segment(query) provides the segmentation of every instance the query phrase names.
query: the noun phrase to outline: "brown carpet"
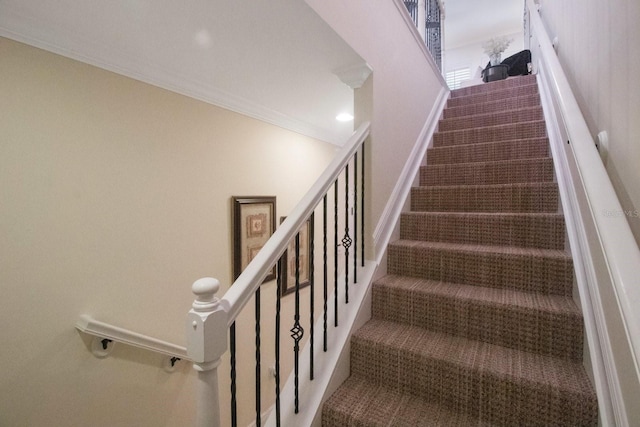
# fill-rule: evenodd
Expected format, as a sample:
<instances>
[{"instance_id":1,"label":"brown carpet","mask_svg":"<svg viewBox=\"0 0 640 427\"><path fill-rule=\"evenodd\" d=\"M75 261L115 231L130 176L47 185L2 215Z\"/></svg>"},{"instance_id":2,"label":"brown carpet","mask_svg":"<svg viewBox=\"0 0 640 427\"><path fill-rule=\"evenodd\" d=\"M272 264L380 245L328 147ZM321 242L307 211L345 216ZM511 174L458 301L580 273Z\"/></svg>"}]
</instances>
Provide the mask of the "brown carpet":
<instances>
[{"instance_id":1,"label":"brown carpet","mask_svg":"<svg viewBox=\"0 0 640 427\"><path fill-rule=\"evenodd\" d=\"M597 398L583 366L583 318L573 299L573 263L565 245L565 222L559 210L559 197L535 77L525 76L453 91L427 156L427 164L420 172L420 185L411 190L411 212L401 215L400 239L388 246L388 274L373 284L372 319L351 337L351 376L323 405L322 426L597 426Z\"/></svg>"}]
</instances>

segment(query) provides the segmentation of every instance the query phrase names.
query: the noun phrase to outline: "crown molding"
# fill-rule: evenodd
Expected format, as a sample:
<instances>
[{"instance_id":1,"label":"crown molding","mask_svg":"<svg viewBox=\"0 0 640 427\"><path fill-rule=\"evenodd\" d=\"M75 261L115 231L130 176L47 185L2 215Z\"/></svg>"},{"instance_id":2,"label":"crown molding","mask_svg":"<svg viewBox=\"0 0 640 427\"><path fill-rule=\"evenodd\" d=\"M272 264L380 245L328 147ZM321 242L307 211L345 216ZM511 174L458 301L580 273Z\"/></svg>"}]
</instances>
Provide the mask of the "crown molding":
<instances>
[{"instance_id":1,"label":"crown molding","mask_svg":"<svg viewBox=\"0 0 640 427\"><path fill-rule=\"evenodd\" d=\"M70 47L66 47L48 41L44 34L38 34L37 30L21 31L0 26L0 36L87 64L207 103L319 140L339 146L345 142L346 138L339 130L325 129L270 108L216 88L205 82L188 79L150 62L146 62L137 57L131 57L120 51L99 46L89 39L79 40L71 34L67 34ZM101 57L84 54L88 52L102 52ZM28 29L28 22L24 22Z\"/></svg>"}]
</instances>

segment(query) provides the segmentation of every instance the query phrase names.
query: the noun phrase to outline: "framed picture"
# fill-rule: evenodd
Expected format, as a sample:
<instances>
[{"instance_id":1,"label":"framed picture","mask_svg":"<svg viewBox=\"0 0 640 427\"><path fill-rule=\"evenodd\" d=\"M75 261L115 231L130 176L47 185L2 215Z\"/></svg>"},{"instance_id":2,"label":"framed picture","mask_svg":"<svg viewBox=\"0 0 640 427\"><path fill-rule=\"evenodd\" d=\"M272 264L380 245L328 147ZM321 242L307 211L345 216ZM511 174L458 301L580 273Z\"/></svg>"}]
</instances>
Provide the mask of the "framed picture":
<instances>
[{"instance_id":1,"label":"framed picture","mask_svg":"<svg viewBox=\"0 0 640 427\"><path fill-rule=\"evenodd\" d=\"M233 274L235 280L257 254L274 232L276 224L276 196L254 196L252 197L233 197L233 225L234 253ZM275 266L265 278L263 282L274 280L276 276Z\"/></svg>"},{"instance_id":2,"label":"framed picture","mask_svg":"<svg viewBox=\"0 0 640 427\"><path fill-rule=\"evenodd\" d=\"M312 268L311 250L310 249L313 242L313 224L314 218L313 213L309 220L303 225L299 231L299 264L298 268L299 274L299 284L300 288L310 285L310 275ZM281 270L280 289L281 295L286 295L295 291L296 283L296 272L295 239L292 239L283 255L281 259ZM281 217L280 222L281 224L287 217Z\"/></svg>"}]
</instances>

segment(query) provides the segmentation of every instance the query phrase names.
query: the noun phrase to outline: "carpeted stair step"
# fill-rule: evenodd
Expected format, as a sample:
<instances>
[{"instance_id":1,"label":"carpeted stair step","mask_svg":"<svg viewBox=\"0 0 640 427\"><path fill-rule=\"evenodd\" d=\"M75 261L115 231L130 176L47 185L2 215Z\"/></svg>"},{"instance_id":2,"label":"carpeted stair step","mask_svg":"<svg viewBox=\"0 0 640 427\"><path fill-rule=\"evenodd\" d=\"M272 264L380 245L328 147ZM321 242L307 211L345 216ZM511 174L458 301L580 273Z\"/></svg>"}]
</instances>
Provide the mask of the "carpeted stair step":
<instances>
[{"instance_id":1,"label":"carpeted stair step","mask_svg":"<svg viewBox=\"0 0 640 427\"><path fill-rule=\"evenodd\" d=\"M564 251L557 250L500 246L488 246L435 242L423 242L408 240L399 240L389 244L387 256L387 274L407 276L446 282L559 295L571 296L573 285L573 264L570 255Z\"/></svg>"},{"instance_id":2,"label":"carpeted stair step","mask_svg":"<svg viewBox=\"0 0 640 427\"><path fill-rule=\"evenodd\" d=\"M553 182L554 174L552 157L547 158L507 160L491 162L481 162L439 165L428 165L420 168L419 181L421 186L470 185L501 184L535 182Z\"/></svg>"},{"instance_id":3,"label":"carpeted stair step","mask_svg":"<svg viewBox=\"0 0 640 427\"><path fill-rule=\"evenodd\" d=\"M521 85L490 91L450 97L446 104L447 108L452 108L470 104L477 104L502 100L508 98L521 97L538 94L538 89L537 84L533 83L534 84Z\"/></svg>"},{"instance_id":4,"label":"carpeted stair step","mask_svg":"<svg viewBox=\"0 0 640 427\"><path fill-rule=\"evenodd\" d=\"M563 250L565 246L565 224L563 215L558 213L483 213L435 212L406 212L401 215L400 224L400 238L407 240L458 243L484 245L511 246Z\"/></svg>"},{"instance_id":5,"label":"carpeted stair step","mask_svg":"<svg viewBox=\"0 0 640 427\"><path fill-rule=\"evenodd\" d=\"M547 137L545 120L535 120L537 121L522 122L485 127L435 132L433 138L433 147L438 147L468 144L493 142L522 139Z\"/></svg>"},{"instance_id":6,"label":"carpeted stair step","mask_svg":"<svg viewBox=\"0 0 640 427\"><path fill-rule=\"evenodd\" d=\"M467 415L498 426L597 426L597 401L582 363L513 349L393 322L373 319L353 334L351 342L351 373L357 377L369 379L374 384L414 395L447 408L453 412ZM362 425L385 425L364 422ZM350 399L360 399L356 394Z\"/></svg>"},{"instance_id":7,"label":"carpeted stair step","mask_svg":"<svg viewBox=\"0 0 640 427\"><path fill-rule=\"evenodd\" d=\"M510 110L505 110L493 112L461 117L445 119L440 120L438 126L438 131L442 132L474 128L493 126L523 122L538 121L544 119L543 111L541 106Z\"/></svg>"},{"instance_id":8,"label":"carpeted stair step","mask_svg":"<svg viewBox=\"0 0 640 427\"><path fill-rule=\"evenodd\" d=\"M322 427L368 426L389 426L406 427L410 426L451 427L491 427L491 424L482 422L463 413L452 412L445 407L408 393L402 393L395 389L378 385L364 377L356 376L351 376L324 404L322 412Z\"/></svg>"},{"instance_id":9,"label":"carpeted stair step","mask_svg":"<svg viewBox=\"0 0 640 427\"><path fill-rule=\"evenodd\" d=\"M506 141L437 147L428 148L427 155L427 165L459 163L465 163L495 161L518 159L541 158L550 156L549 142L547 137L542 138L515 140Z\"/></svg>"},{"instance_id":10,"label":"carpeted stair step","mask_svg":"<svg viewBox=\"0 0 640 427\"><path fill-rule=\"evenodd\" d=\"M428 280L403 276L387 275L377 280L373 286L372 313L374 318L421 327L432 331L445 333L525 351L579 361L583 354L583 319L580 311L571 297L474 286Z\"/></svg>"},{"instance_id":11,"label":"carpeted stair step","mask_svg":"<svg viewBox=\"0 0 640 427\"><path fill-rule=\"evenodd\" d=\"M411 188L411 210L426 212L516 212L520 213L529 212L558 212L558 191L557 184L552 182L538 182L536 183L524 183L489 185L474 185L415 187Z\"/></svg>"},{"instance_id":12,"label":"carpeted stair step","mask_svg":"<svg viewBox=\"0 0 640 427\"><path fill-rule=\"evenodd\" d=\"M463 97L480 93L494 92L497 91L516 87L536 84L536 75L529 75L525 76L519 76L483 84L470 86L453 90L450 97L454 98Z\"/></svg>"},{"instance_id":13,"label":"carpeted stair step","mask_svg":"<svg viewBox=\"0 0 640 427\"><path fill-rule=\"evenodd\" d=\"M480 114L493 113L501 111L535 107L540 105L540 97L536 94L518 97L506 98L501 100L474 104L470 104L452 108L448 108L443 111L443 119L449 119Z\"/></svg>"}]
</instances>

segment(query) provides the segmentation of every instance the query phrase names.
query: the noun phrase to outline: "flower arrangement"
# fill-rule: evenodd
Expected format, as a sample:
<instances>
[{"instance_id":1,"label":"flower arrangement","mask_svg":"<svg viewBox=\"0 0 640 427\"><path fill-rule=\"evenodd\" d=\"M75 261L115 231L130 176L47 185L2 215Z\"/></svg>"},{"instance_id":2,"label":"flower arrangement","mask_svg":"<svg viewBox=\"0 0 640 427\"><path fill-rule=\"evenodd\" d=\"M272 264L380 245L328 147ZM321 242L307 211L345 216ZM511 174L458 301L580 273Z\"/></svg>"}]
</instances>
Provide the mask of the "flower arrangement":
<instances>
[{"instance_id":1,"label":"flower arrangement","mask_svg":"<svg viewBox=\"0 0 640 427\"><path fill-rule=\"evenodd\" d=\"M482 45L485 54L489 56L491 61L491 65L497 65L500 63L500 59L501 53L505 51L511 42L512 40L505 36L491 38Z\"/></svg>"}]
</instances>

